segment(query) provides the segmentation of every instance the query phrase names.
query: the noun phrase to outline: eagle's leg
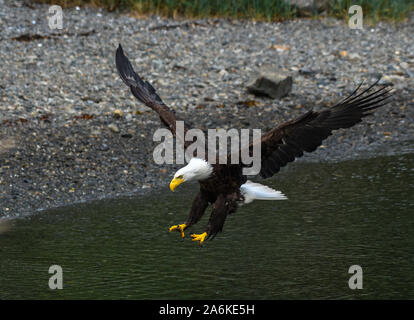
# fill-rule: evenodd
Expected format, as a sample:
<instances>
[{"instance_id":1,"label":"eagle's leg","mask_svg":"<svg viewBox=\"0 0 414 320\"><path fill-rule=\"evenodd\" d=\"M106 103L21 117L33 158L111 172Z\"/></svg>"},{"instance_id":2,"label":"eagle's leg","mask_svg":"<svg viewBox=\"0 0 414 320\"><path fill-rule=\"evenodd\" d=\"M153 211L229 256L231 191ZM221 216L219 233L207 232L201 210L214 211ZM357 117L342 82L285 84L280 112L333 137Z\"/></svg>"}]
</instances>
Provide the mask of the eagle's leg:
<instances>
[{"instance_id":1,"label":"eagle's leg","mask_svg":"<svg viewBox=\"0 0 414 320\"><path fill-rule=\"evenodd\" d=\"M182 224L175 225L171 227L170 227L169 231L176 231L180 232L182 238L184 238L185 234L184 235L184 230L196 223L198 222L204 213L208 205L208 201L206 196L200 191L197 195L193 202L189 215L186 222Z\"/></svg>"},{"instance_id":2,"label":"eagle's leg","mask_svg":"<svg viewBox=\"0 0 414 320\"><path fill-rule=\"evenodd\" d=\"M181 237L184 238L185 236L184 231L187 227L188 226L184 223L182 224L174 225L170 227L169 232L173 231L177 231L180 232Z\"/></svg>"},{"instance_id":3,"label":"eagle's leg","mask_svg":"<svg viewBox=\"0 0 414 320\"><path fill-rule=\"evenodd\" d=\"M198 241L200 246L202 245L205 239L209 238L213 239L217 234L217 233L222 231L224 224L226 218L228 214L234 212L237 208L237 203L233 199L233 195L227 196L220 194L217 198L213 206L213 209L205 232L201 234L192 234L191 236L193 241Z\"/></svg>"},{"instance_id":4,"label":"eagle's leg","mask_svg":"<svg viewBox=\"0 0 414 320\"><path fill-rule=\"evenodd\" d=\"M192 240L193 241L199 241L199 243L200 247L203 243L208 234L209 233L205 232L201 234L191 234Z\"/></svg>"}]
</instances>

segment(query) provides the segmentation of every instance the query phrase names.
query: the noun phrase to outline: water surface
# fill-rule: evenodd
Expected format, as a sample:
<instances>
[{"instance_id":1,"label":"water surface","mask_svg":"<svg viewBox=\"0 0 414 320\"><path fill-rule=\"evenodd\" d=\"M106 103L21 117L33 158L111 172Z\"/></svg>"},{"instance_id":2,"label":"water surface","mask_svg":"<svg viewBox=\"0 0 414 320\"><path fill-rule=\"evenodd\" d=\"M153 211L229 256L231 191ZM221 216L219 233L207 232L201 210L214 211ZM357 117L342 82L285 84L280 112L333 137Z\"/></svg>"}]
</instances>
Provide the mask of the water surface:
<instances>
[{"instance_id":1,"label":"water surface","mask_svg":"<svg viewBox=\"0 0 414 320\"><path fill-rule=\"evenodd\" d=\"M25 218L13 220L8 229L0 233L0 298L59 299L66 298L85 299L299 299L318 298L328 299L395 298L414 298L414 154L326 164L293 164L265 183L282 191L289 197L289 201L267 202L256 202L241 208L227 219L223 232L200 248L187 237L182 241L176 233L168 233L169 226L185 221L197 185L182 186L173 194L166 187L147 196L100 201L41 212ZM363 290L351 290L348 286L348 270L351 265L360 265L363 270ZM63 268L63 290L50 290L48 286L49 267L56 264ZM191 231L202 232L208 219L209 211Z\"/></svg>"}]
</instances>

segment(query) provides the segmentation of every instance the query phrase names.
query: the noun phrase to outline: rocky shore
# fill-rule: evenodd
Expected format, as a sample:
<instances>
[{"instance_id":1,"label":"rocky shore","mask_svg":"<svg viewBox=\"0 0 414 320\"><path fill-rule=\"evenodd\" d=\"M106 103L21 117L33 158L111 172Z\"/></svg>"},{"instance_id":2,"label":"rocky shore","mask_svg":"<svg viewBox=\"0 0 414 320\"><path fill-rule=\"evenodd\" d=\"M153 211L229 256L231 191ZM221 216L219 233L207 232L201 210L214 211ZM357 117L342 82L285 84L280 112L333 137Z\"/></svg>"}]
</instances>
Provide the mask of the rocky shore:
<instances>
[{"instance_id":1,"label":"rocky shore","mask_svg":"<svg viewBox=\"0 0 414 320\"><path fill-rule=\"evenodd\" d=\"M159 166L154 163L152 153L157 143L152 140L154 131L161 127L158 116L138 103L120 80L115 70L114 55L118 43L122 43L137 72L152 83L166 103L193 126L204 128L261 128L264 132L282 121L296 117L311 108L318 110L323 104L330 105L352 91L364 79L368 85L382 74L382 83L393 86L395 90L393 102L350 130L337 132L316 152L303 157L300 161L334 161L402 152L413 152L414 123L414 16L399 24L382 23L359 30L350 30L345 22L327 18L322 20L303 19L278 23L263 23L223 20L170 20L157 17L136 17L89 8L72 8L63 11L63 30L51 30L48 25L48 6L0 0L0 217L21 215L42 209L100 198L149 192L154 188L165 188L177 166ZM247 91L246 87L259 69L268 68L293 78L293 88L290 94L280 99L257 97Z\"/></svg>"}]
</instances>

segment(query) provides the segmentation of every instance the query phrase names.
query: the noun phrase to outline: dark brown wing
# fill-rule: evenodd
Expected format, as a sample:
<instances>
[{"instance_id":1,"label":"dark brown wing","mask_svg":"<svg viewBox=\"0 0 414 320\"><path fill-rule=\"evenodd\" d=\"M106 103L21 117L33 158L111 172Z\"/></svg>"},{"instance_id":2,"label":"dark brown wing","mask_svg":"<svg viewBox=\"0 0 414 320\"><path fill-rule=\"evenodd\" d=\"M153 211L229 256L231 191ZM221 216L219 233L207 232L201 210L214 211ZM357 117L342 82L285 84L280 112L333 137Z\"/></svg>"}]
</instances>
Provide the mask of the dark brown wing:
<instances>
[{"instance_id":1,"label":"dark brown wing","mask_svg":"<svg viewBox=\"0 0 414 320\"><path fill-rule=\"evenodd\" d=\"M313 152L321 145L322 141L332 134L332 131L341 128L348 128L362 121L362 118L371 114L371 110L381 107L389 102L390 90L384 87L376 88L379 78L373 85L360 92L361 83L353 93L343 100L339 102L332 107L319 112L309 111L300 117L282 124L262 136L261 141L261 166L260 175L264 178L270 177L279 171L281 167L303 155L304 152Z\"/></svg>"},{"instance_id":2,"label":"dark brown wing","mask_svg":"<svg viewBox=\"0 0 414 320\"><path fill-rule=\"evenodd\" d=\"M167 107L158 95L156 91L148 81L143 81L135 71L127 57L125 56L121 45L120 44L116 52L116 66L119 74L124 83L129 87L133 95L141 102L150 108L157 112L163 124L167 126L176 137L177 135L176 128L176 123L177 119L174 111ZM184 144L185 148L192 143L184 141L185 134L189 128L184 124L184 137L177 136Z\"/></svg>"}]
</instances>

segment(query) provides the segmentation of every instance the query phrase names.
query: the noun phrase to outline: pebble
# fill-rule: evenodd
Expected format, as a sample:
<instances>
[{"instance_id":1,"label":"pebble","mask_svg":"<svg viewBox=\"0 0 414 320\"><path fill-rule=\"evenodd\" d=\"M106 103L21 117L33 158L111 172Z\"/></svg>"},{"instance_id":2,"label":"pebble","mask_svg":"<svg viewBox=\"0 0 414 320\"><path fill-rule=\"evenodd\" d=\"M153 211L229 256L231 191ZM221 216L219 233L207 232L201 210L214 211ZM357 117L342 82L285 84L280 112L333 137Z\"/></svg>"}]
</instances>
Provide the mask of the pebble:
<instances>
[{"instance_id":1,"label":"pebble","mask_svg":"<svg viewBox=\"0 0 414 320\"><path fill-rule=\"evenodd\" d=\"M259 96L264 95L274 99L279 99L287 95L291 92L293 82L292 77L288 75L267 70L262 70L257 78L247 85L247 89L249 92ZM266 69L271 69L270 67Z\"/></svg>"},{"instance_id":2,"label":"pebble","mask_svg":"<svg viewBox=\"0 0 414 320\"><path fill-rule=\"evenodd\" d=\"M114 109L113 116L115 118L121 118L123 116L123 112L121 110L117 109L115 111Z\"/></svg>"},{"instance_id":3,"label":"pebble","mask_svg":"<svg viewBox=\"0 0 414 320\"><path fill-rule=\"evenodd\" d=\"M101 151L105 151L109 150L109 146L106 144L104 143L100 145L100 149Z\"/></svg>"},{"instance_id":4,"label":"pebble","mask_svg":"<svg viewBox=\"0 0 414 320\"><path fill-rule=\"evenodd\" d=\"M108 125L108 127L111 131L115 133L119 133L119 129L118 126L112 123Z\"/></svg>"}]
</instances>

